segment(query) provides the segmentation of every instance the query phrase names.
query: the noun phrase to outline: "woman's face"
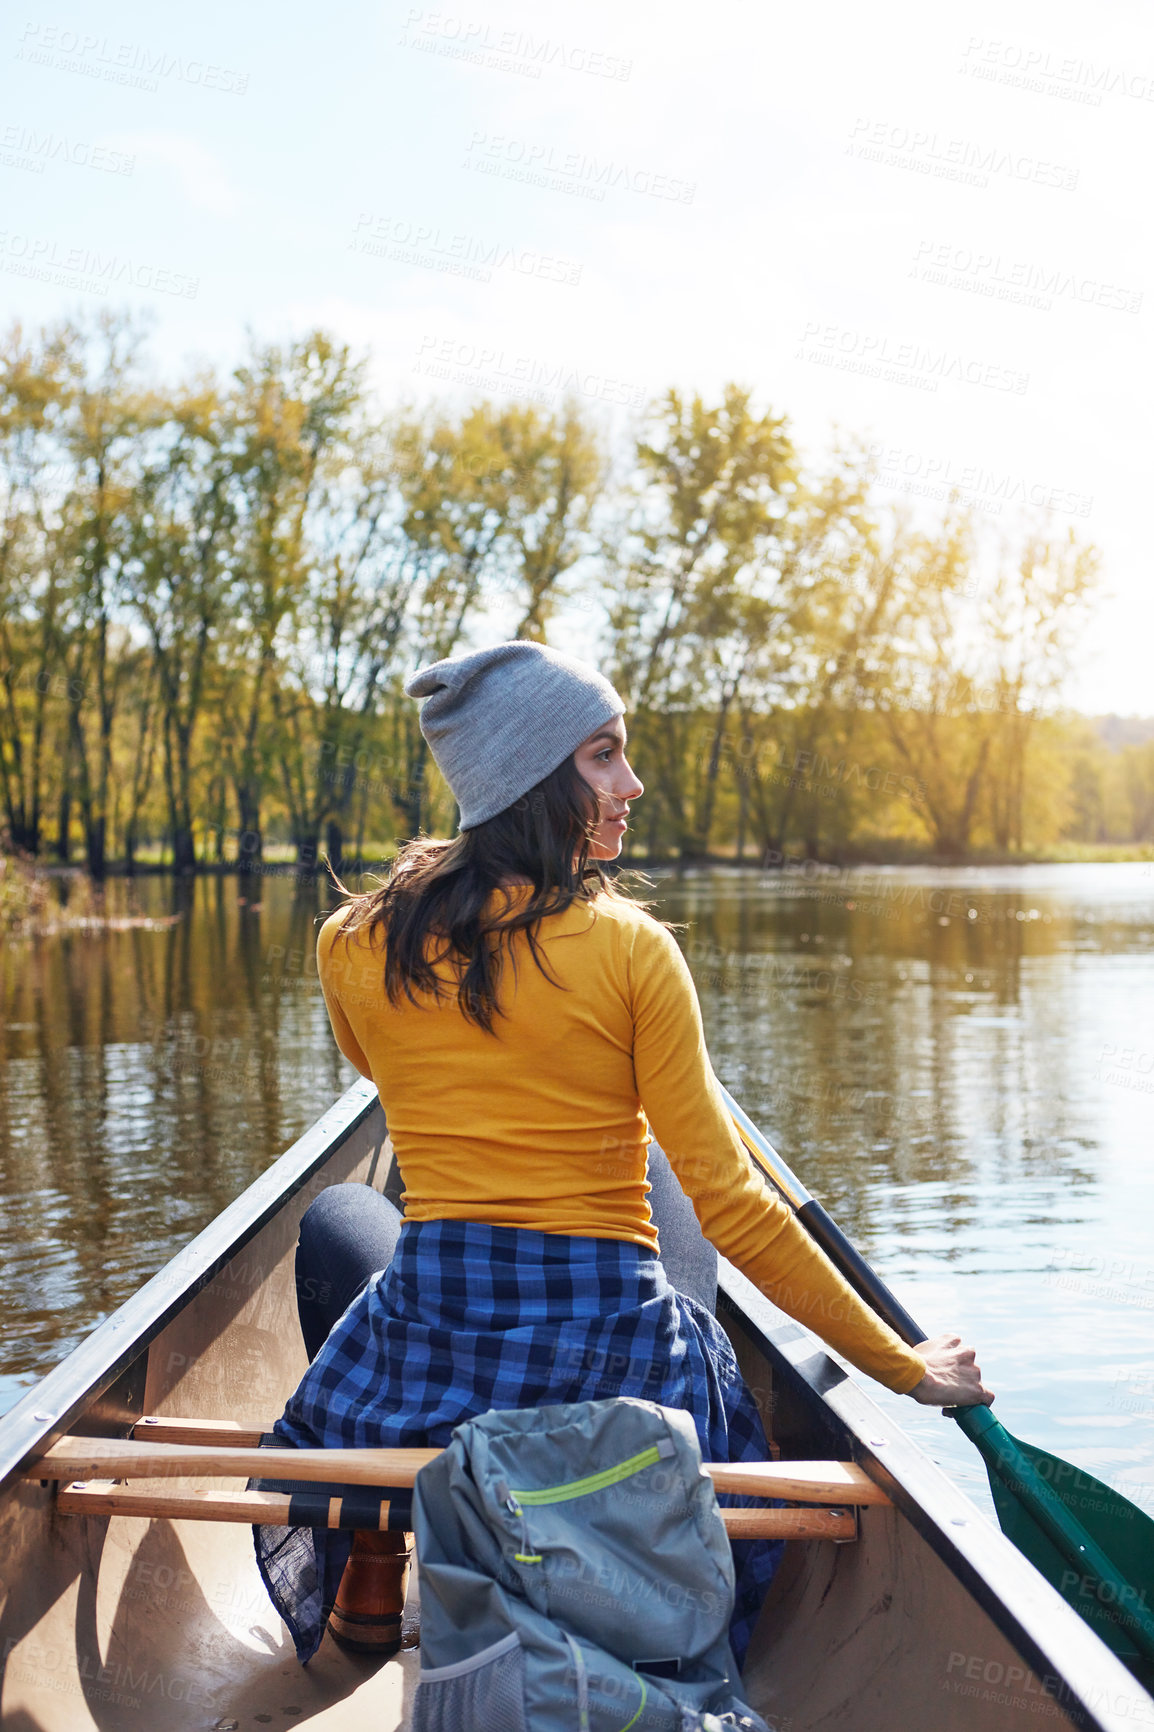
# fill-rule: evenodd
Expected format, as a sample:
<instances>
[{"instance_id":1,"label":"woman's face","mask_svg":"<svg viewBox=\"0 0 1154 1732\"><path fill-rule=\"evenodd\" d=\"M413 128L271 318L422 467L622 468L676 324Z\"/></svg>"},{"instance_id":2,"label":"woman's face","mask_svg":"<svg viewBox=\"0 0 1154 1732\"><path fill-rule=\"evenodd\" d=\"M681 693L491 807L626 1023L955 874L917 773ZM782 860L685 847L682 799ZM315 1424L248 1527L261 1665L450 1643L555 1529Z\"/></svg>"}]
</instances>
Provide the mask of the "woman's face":
<instances>
[{"instance_id":1,"label":"woman's face","mask_svg":"<svg viewBox=\"0 0 1154 1732\"><path fill-rule=\"evenodd\" d=\"M643 785L634 773L625 756L626 730L623 718L619 716L605 724L578 746L574 754L574 763L581 776L595 789L598 798L599 818L590 846L590 858L613 859L620 854L630 803L644 792Z\"/></svg>"}]
</instances>

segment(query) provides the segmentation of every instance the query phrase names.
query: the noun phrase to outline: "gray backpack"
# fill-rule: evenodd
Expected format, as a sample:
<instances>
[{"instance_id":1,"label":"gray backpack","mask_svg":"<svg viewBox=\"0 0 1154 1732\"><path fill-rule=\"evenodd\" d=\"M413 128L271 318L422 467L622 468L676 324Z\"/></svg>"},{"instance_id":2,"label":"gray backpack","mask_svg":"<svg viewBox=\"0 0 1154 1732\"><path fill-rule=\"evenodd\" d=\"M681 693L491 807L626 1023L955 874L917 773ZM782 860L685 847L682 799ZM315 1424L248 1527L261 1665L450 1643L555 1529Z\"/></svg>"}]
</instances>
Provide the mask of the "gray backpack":
<instances>
[{"instance_id":1,"label":"gray backpack","mask_svg":"<svg viewBox=\"0 0 1154 1732\"><path fill-rule=\"evenodd\" d=\"M413 1706L414 1732L721 1732L722 1726L767 1732L766 1724L735 1696L736 1671L727 1635L735 1585L729 1545L690 1415L641 1400L622 1398L490 1413L456 1427L449 1447L417 1475L413 1511L420 1572L422 1668Z\"/></svg>"}]
</instances>

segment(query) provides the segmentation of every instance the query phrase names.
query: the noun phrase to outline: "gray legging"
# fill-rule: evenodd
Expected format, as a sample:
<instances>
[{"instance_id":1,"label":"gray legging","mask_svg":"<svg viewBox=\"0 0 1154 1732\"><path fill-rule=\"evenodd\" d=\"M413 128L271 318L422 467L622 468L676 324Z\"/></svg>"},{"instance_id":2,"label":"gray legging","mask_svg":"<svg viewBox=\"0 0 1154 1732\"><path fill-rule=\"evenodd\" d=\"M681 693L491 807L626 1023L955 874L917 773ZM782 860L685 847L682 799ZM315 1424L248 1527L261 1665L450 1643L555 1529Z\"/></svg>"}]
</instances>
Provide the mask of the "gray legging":
<instances>
[{"instance_id":1,"label":"gray legging","mask_svg":"<svg viewBox=\"0 0 1154 1732\"><path fill-rule=\"evenodd\" d=\"M336 1184L323 1191L302 1217L296 1260L297 1297L302 1333L310 1361L315 1357L335 1322L370 1279L390 1263L403 1219L392 1202L366 1185ZM717 1252L702 1234L691 1204L659 1146L650 1144L648 1177L651 1188L648 1201L660 1239L662 1265L672 1286L714 1312L717 1292Z\"/></svg>"}]
</instances>

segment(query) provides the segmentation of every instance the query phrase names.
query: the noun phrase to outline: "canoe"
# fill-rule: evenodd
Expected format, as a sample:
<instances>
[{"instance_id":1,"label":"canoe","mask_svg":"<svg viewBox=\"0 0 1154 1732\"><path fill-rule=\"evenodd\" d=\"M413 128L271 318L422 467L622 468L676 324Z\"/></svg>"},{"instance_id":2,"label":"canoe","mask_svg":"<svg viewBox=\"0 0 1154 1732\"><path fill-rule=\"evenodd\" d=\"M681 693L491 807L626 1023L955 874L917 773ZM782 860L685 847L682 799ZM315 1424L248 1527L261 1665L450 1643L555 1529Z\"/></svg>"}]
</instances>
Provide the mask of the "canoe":
<instances>
[{"instance_id":1,"label":"canoe","mask_svg":"<svg viewBox=\"0 0 1154 1732\"><path fill-rule=\"evenodd\" d=\"M126 1439L143 1416L234 1423L260 1431L278 1415L306 1365L295 1314L293 1256L300 1214L323 1187L348 1180L368 1181L395 1197L400 1187L383 1113L372 1085L359 1080L290 1150L0 1421L0 1726L13 1732L246 1732L258 1726L307 1727L316 1732L387 1732L406 1727L419 1667L419 1648L382 1663L346 1654L327 1639L309 1668L302 1669L257 1577L249 1527L225 1522L63 1513L56 1484L26 1475L61 1437ZM856 1463L886 1499L856 1509L853 1541L808 1538L789 1542L745 1668L744 1695L781 1732L921 1732L1002 1732L1021 1725L1126 1732L1154 1723L1154 1702L1092 1632L981 1513L821 1346L723 1261L717 1307L781 1460ZM197 1482L225 1490L235 1481Z\"/></svg>"}]
</instances>

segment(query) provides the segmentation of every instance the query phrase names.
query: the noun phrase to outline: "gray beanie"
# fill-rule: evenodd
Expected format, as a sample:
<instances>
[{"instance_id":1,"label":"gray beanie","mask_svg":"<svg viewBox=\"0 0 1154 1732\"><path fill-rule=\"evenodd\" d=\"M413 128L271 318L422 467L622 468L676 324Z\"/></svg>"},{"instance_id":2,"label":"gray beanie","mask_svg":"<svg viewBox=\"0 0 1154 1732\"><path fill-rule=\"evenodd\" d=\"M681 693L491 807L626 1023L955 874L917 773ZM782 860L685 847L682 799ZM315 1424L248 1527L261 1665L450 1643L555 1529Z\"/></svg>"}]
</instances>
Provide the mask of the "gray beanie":
<instances>
[{"instance_id":1,"label":"gray beanie","mask_svg":"<svg viewBox=\"0 0 1154 1732\"><path fill-rule=\"evenodd\" d=\"M599 726L624 713L626 705L610 683L593 666L535 642L517 640L438 661L408 677L403 688L407 696L425 700L420 711L420 729L460 806L460 830L474 828L507 808L561 764Z\"/></svg>"}]
</instances>

